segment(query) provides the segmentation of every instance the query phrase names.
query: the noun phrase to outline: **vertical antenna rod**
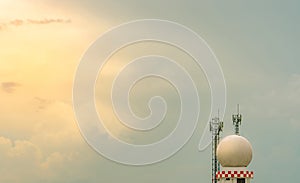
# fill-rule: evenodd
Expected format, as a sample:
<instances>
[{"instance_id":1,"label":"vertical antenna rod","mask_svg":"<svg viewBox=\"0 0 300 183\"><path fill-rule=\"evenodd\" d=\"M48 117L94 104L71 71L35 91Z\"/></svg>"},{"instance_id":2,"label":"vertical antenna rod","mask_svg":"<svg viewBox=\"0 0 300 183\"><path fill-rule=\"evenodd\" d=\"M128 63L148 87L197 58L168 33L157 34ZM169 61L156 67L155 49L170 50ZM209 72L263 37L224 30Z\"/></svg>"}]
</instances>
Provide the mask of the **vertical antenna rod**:
<instances>
[{"instance_id":1,"label":"vertical antenna rod","mask_svg":"<svg viewBox=\"0 0 300 183\"><path fill-rule=\"evenodd\" d=\"M235 134L238 135L239 135L239 128L241 124L242 118L242 116L239 112L239 104L237 104L237 114L233 114L232 117L233 124L234 126Z\"/></svg>"},{"instance_id":2,"label":"vertical antenna rod","mask_svg":"<svg viewBox=\"0 0 300 183\"><path fill-rule=\"evenodd\" d=\"M216 174L217 171L220 171L220 165L217 159L216 154L217 146L219 142L220 137L220 133L223 129L223 123L224 122L220 121L219 117L214 117L216 118L212 118L212 119L210 122L210 130L212 133L212 183L217 183Z\"/></svg>"}]
</instances>

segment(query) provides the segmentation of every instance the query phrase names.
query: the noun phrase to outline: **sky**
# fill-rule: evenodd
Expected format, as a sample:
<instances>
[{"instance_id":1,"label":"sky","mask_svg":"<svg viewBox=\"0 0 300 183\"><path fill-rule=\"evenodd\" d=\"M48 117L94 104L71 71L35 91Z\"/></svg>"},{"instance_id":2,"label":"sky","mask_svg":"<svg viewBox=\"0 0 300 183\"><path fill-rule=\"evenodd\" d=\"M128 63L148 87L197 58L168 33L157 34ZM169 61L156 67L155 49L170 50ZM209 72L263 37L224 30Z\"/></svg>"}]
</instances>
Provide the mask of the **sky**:
<instances>
[{"instance_id":1,"label":"sky","mask_svg":"<svg viewBox=\"0 0 300 183\"><path fill-rule=\"evenodd\" d=\"M176 91L168 82L154 78L148 78L135 85L130 94L130 101L134 112L139 116L148 116L147 102L151 96L159 94L165 98L169 107L162 125L150 132L143 133L130 130L121 125L111 109L109 90L115 76L126 63L139 56L150 54L156 54L168 56L184 65L194 79L200 98L201 109L198 126L190 141L175 155L161 162L145 166L132 166L120 164L107 159L96 152L86 143L78 127L73 109L72 90L76 70L82 56L92 43L103 33L120 24L137 19L160 19L173 21L188 27L205 39L219 60L226 81L227 93L227 107L225 112L223 137L233 133L231 114L236 111L236 104L240 104L243 117L241 132L251 143L253 148L253 158L248 169L255 171L253 183L266 182L293 182L300 162L300 145L299 141L300 119L299 115L300 95L300 45L299 2L295 0L279 1L241 1L233 0L221 1L177 0L171 1L105 0L93 1L65 0L61 1L51 0L0 0L0 100L2 104L0 108L0 182L13 183L29 183L47 182L51 183L108 182L175 182L210 182L211 155L210 146L203 151L198 152L198 144L206 122L209 116L210 104L210 91L203 71L193 65L193 60L179 50L171 46L152 42L138 43L122 49L110 58L109 62L100 73L95 87L96 91L97 109L103 116L111 133L128 143L143 144L159 140L174 129L180 105Z\"/></svg>"}]
</instances>

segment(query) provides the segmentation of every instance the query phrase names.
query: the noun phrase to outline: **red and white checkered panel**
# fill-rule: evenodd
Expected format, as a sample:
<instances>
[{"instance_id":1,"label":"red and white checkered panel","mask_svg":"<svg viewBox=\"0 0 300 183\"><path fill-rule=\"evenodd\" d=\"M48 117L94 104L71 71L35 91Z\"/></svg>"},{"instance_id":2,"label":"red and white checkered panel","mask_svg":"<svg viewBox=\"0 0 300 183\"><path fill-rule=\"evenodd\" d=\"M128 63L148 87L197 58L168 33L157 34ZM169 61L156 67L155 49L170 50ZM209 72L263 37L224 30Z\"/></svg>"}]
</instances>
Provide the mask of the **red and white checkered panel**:
<instances>
[{"instance_id":1,"label":"red and white checkered panel","mask_svg":"<svg viewBox=\"0 0 300 183\"><path fill-rule=\"evenodd\" d=\"M252 172L254 171L219 171L221 172L217 172L216 177L217 179L224 178L253 178L254 173Z\"/></svg>"}]
</instances>

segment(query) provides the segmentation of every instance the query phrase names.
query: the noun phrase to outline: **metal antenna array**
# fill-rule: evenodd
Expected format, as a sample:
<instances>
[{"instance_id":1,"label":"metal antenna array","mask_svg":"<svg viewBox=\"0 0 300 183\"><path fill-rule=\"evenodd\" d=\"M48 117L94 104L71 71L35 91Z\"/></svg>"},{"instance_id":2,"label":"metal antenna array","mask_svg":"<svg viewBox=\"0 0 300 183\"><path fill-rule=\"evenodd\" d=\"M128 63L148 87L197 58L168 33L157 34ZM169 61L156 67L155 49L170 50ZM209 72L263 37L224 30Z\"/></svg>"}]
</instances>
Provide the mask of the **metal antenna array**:
<instances>
[{"instance_id":1,"label":"metal antenna array","mask_svg":"<svg viewBox=\"0 0 300 183\"><path fill-rule=\"evenodd\" d=\"M212 120L210 122L210 130L212 133L212 183L217 183L216 174L217 171L220 171L220 165L217 159L216 154L217 146L219 142L220 138L220 133L223 129L223 123L224 122L220 121L219 116L218 117L212 118Z\"/></svg>"},{"instance_id":2,"label":"metal antenna array","mask_svg":"<svg viewBox=\"0 0 300 183\"><path fill-rule=\"evenodd\" d=\"M242 116L239 112L239 103L237 106L237 114L233 114L232 117L232 119L234 127L235 133L237 135L239 135L239 126L241 125L242 117Z\"/></svg>"}]
</instances>

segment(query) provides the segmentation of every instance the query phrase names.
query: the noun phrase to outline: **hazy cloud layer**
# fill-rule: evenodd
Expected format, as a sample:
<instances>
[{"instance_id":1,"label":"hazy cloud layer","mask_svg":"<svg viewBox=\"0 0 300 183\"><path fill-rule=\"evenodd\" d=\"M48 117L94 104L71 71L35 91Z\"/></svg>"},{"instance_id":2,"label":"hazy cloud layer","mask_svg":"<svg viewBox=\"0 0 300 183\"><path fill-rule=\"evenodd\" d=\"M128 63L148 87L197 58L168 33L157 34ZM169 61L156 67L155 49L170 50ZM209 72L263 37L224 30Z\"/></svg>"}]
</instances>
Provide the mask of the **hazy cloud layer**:
<instances>
[{"instance_id":1,"label":"hazy cloud layer","mask_svg":"<svg viewBox=\"0 0 300 183\"><path fill-rule=\"evenodd\" d=\"M0 23L0 30L4 30L6 28L10 26L18 26L34 24L35 25L42 25L54 23L60 23L62 24L71 23L71 19L67 19L55 18L57 19L51 18L46 18L42 19L15 19L8 22L6 22Z\"/></svg>"}]
</instances>

